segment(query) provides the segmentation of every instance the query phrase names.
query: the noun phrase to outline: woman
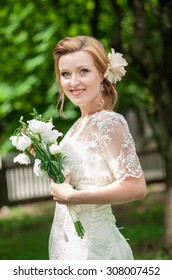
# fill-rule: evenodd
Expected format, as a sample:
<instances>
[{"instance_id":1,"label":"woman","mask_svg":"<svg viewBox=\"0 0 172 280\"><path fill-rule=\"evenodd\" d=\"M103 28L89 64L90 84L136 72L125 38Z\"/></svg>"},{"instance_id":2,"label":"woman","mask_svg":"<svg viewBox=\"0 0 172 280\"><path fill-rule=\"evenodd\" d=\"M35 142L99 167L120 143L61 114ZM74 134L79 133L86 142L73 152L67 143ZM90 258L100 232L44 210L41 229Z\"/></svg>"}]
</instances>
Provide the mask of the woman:
<instances>
[{"instance_id":1,"label":"woman","mask_svg":"<svg viewBox=\"0 0 172 280\"><path fill-rule=\"evenodd\" d=\"M61 143L61 148L64 154L65 168L70 171L63 184L57 184L51 181L51 194L56 202L56 208L50 236L50 259L68 260L75 259L90 260L109 259L133 259L133 255L130 247L126 240L119 231L116 225L116 221L111 208L111 204L124 203L145 197L146 187L144 176L135 149L134 143L129 131L127 123L123 116L113 111L117 101L117 95L114 84L125 74L124 68L127 64L120 54L115 54L113 49L111 54L107 55L101 43L94 38L86 36L66 37L58 43L54 49L55 70L57 79L60 89L61 113L63 109L64 97L67 96L70 101L80 108L81 116L71 128L65 136ZM73 224L72 213L76 214L83 227L85 232L83 238L78 237Z\"/></svg>"}]
</instances>

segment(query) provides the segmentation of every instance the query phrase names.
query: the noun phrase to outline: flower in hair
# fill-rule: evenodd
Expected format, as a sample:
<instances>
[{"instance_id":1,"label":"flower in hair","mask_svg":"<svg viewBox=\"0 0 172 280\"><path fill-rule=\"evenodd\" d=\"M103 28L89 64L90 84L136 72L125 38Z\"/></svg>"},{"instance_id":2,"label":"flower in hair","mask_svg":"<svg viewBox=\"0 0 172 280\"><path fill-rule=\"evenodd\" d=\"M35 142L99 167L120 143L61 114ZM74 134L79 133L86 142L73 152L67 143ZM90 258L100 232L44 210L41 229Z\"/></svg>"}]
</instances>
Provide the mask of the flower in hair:
<instances>
[{"instance_id":1,"label":"flower in hair","mask_svg":"<svg viewBox=\"0 0 172 280\"><path fill-rule=\"evenodd\" d=\"M110 50L112 51L108 53L108 57L109 63L107 69L107 77L106 77L112 84L116 84L116 82L121 80L122 76L124 76L126 72L125 68L124 67L128 65L127 61L121 56L124 56L120 53L115 53L115 50L113 49Z\"/></svg>"}]
</instances>

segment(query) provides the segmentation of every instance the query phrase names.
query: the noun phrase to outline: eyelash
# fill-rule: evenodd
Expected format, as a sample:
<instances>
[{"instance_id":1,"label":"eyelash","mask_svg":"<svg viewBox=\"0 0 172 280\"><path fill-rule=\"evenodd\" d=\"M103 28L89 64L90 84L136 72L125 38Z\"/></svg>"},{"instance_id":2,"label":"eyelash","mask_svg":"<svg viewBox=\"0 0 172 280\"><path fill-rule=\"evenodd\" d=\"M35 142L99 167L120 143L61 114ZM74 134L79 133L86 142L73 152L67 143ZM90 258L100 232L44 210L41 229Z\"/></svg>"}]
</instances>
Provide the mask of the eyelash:
<instances>
[{"instance_id":1,"label":"eyelash","mask_svg":"<svg viewBox=\"0 0 172 280\"><path fill-rule=\"evenodd\" d=\"M87 69L83 69L79 72L87 72L85 73L84 74L88 73L90 71Z\"/></svg>"},{"instance_id":2,"label":"eyelash","mask_svg":"<svg viewBox=\"0 0 172 280\"><path fill-rule=\"evenodd\" d=\"M63 72L62 71L61 76L65 78L69 78L71 76L70 72ZM80 73L84 75L88 73L90 71L87 69L81 69ZM86 72L86 73L85 74L85 72Z\"/></svg>"},{"instance_id":3,"label":"eyelash","mask_svg":"<svg viewBox=\"0 0 172 280\"><path fill-rule=\"evenodd\" d=\"M64 72L60 74L62 75L61 76L65 78L67 78L71 75L70 74L69 72Z\"/></svg>"}]
</instances>

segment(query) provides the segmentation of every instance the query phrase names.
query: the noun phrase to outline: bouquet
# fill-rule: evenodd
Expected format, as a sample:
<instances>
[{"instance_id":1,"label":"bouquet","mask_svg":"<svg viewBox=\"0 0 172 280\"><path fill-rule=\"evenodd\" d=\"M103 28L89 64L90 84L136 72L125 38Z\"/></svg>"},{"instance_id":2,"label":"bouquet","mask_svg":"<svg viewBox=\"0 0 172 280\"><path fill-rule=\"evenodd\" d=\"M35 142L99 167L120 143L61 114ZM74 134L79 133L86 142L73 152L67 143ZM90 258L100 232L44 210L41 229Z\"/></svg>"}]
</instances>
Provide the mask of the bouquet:
<instances>
[{"instance_id":1,"label":"bouquet","mask_svg":"<svg viewBox=\"0 0 172 280\"><path fill-rule=\"evenodd\" d=\"M19 155L14 158L14 162L27 165L31 163L30 156L32 154L34 154L34 165L33 170L36 175L39 176L46 174L50 177L57 183L62 183L64 180L67 173L63 164L64 157L57 141L59 137L63 137L63 134L57 130L53 129L54 127L51 119L45 123L42 119L42 115L39 115L35 109L34 109L32 114L34 118L26 122L23 121L23 117L21 117L19 121L21 125L15 130L14 135L10 137L13 146L15 146L19 151L23 151ZM72 217L76 231L78 236L82 238L84 234L84 230L81 223L77 218L77 215L73 209L70 209L73 211L69 211Z\"/></svg>"}]
</instances>

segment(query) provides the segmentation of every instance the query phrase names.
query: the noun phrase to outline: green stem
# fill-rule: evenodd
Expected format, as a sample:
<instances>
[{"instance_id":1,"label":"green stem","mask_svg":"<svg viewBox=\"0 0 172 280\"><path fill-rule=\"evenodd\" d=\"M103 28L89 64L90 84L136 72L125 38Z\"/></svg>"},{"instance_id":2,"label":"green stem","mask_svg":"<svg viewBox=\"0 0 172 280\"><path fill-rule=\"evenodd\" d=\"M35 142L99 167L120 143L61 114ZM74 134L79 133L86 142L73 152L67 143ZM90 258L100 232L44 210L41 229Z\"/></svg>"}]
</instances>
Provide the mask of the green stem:
<instances>
[{"instance_id":1,"label":"green stem","mask_svg":"<svg viewBox=\"0 0 172 280\"><path fill-rule=\"evenodd\" d=\"M83 227L80 221L78 221L74 223L75 228L77 233L79 237L83 238L85 232Z\"/></svg>"}]
</instances>

